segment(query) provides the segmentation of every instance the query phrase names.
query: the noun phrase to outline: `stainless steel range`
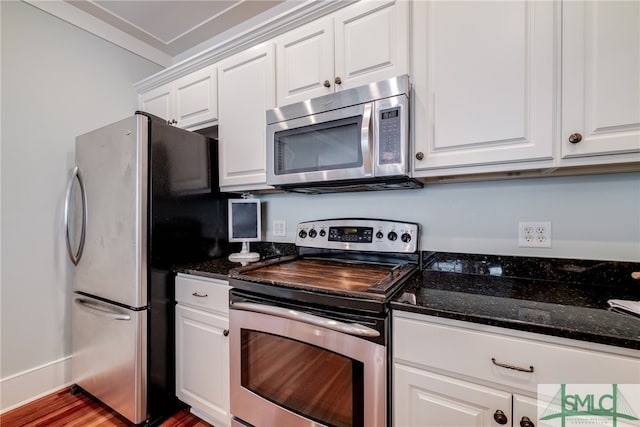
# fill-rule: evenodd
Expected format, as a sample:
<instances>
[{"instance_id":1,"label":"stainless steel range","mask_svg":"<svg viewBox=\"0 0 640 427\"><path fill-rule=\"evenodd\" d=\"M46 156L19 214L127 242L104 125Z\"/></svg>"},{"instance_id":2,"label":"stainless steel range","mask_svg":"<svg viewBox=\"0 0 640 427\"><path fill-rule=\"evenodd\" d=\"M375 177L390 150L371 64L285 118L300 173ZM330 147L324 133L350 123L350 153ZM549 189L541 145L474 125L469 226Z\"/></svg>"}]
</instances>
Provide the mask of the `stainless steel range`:
<instances>
[{"instance_id":1,"label":"stainless steel range","mask_svg":"<svg viewBox=\"0 0 640 427\"><path fill-rule=\"evenodd\" d=\"M236 426L251 425L257 427L286 426L345 426L362 427L390 425L387 409L389 397L389 299L418 269L419 224L405 222L367 219L334 219L305 222L298 225L296 241L300 255L274 259L231 270L230 315L231 376L231 410Z\"/></svg>"}]
</instances>

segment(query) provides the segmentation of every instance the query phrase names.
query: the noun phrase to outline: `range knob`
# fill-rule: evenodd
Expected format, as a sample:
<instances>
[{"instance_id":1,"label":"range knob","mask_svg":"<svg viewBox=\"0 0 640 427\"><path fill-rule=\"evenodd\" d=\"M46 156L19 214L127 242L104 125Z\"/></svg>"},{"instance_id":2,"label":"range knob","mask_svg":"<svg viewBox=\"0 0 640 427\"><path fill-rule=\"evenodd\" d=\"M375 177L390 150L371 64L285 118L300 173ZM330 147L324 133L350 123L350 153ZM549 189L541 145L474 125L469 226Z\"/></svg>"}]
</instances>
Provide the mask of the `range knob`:
<instances>
[{"instance_id":1,"label":"range knob","mask_svg":"<svg viewBox=\"0 0 640 427\"><path fill-rule=\"evenodd\" d=\"M321 229L319 233L320 236L322 237L326 236L326 231L325 229Z\"/></svg>"},{"instance_id":2,"label":"range knob","mask_svg":"<svg viewBox=\"0 0 640 427\"><path fill-rule=\"evenodd\" d=\"M315 238L317 235L317 231L315 229L311 229L308 234L309 234L310 239L311 238Z\"/></svg>"},{"instance_id":3,"label":"range knob","mask_svg":"<svg viewBox=\"0 0 640 427\"><path fill-rule=\"evenodd\" d=\"M403 233L401 236L401 238L402 242L407 243L411 241L411 235L408 233Z\"/></svg>"},{"instance_id":4,"label":"range knob","mask_svg":"<svg viewBox=\"0 0 640 427\"><path fill-rule=\"evenodd\" d=\"M378 231L376 234L376 238L378 239L382 239L384 236L384 235L382 231Z\"/></svg>"},{"instance_id":5,"label":"range knob","mask_svg":"<svg viewBox=\"0 0 640 427\"><path fill-rule=\"evenodd\" d=\"M392 231L390 232L389 232L387 236L389 240L393 241L397 240L398 235L397 234L396 232Z\"/></svg>"},{"instance_id":6,"label":"range knob","mask_svg":"<svg viewBox=\"0 0 640 427\"><path fill-rule=\"evenodd\" d=\"M307 234L307 232L303 229L299 232L298 236L302 239L306 238Z\"/></svg>"}]
</instances>

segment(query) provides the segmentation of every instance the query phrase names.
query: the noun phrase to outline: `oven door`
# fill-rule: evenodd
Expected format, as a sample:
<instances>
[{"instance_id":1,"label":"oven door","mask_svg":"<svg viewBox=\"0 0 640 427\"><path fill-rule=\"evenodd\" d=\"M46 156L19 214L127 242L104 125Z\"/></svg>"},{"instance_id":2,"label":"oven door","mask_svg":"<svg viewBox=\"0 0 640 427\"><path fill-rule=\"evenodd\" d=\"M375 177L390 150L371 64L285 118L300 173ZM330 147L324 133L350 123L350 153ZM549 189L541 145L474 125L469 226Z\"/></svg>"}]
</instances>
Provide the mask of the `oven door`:
<instances>
[{"instance_id":1,"label":"oven door","mask_svg":"<svg viewBox=\"0 0 640 427\"><path fill-rule=\"evenodd\" d=\"M376 331L365 326L349 324L282 307L248 302L237 302L230 305L231 385L231 412L233 416L257 427L282 426L293 427L302 426L370 427L386 425L386 351L384 346L364 338L376 335Z\"/></svg>"},{"instance_id":2,"label":"oven door","mask_svg":"<svg viewBox=\"0 0 640 427\"><path fill-rule=\"evenodd\" d=\"M372 103L362 104L275 123L267 126L267 184L272 185L295 184L366 178L373 176L373 129L371 125Z\"/></svg>"}]
</instances>

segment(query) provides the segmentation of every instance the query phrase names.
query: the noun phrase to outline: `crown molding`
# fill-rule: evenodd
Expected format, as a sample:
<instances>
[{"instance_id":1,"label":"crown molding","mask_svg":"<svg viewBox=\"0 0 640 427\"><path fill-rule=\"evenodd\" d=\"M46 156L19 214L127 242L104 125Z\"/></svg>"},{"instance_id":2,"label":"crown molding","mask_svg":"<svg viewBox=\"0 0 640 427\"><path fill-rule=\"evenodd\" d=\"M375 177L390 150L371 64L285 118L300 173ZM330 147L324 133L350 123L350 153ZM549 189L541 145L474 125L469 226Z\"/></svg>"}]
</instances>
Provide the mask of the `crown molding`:
<instances>
[{"instance_id":1,"label":"crown molding","mask_svg":"<svg viewBox=\"0 0 640 427\"><path fill-rule=\"evenodd\" d=\"M123 48L137 55L161 66L166 67L172 65L172 57L152 46L100 20L78 8L75 7L64 1L57 0L53 1L31 0L22 0L27 3L49 14L105 40Z\"/></svg>"},{"instance_id":2,"label":"crown molding","mask_svg":"<svg viewBox=\"0 0 640 427\"><path fill-rule=\"evenodd\" d=\"M359 0L334 0L318 1L310 0L295 8L289 10L261 24L220 43L170 67L134 84L136 92L144 92L172 81L178 78L218 62L234 54L272 39L279 35L345 7Z\"/></svg>"}]
</instances>

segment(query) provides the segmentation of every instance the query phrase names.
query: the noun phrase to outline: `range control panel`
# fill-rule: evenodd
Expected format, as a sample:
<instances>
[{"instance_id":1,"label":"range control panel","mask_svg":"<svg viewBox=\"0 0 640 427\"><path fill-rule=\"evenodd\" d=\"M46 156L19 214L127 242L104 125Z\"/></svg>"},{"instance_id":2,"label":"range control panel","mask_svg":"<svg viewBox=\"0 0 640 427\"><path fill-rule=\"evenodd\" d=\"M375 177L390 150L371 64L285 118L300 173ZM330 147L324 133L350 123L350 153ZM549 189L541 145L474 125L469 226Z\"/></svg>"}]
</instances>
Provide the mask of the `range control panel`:
<instances>
[{"instance_id":1,"label":"range control panel","mask_svg":"<svg viewBox=\"0 0 640 427\"><path fill-rule=\"evenodd\" d=\"M306 247L347 250L406 253L413 253L418 250L419 234L419 225L415 223L401 222L389 220L359 219L329 219L303 222L298 224L295 245Z\"/></svg>"}]
</instances>

